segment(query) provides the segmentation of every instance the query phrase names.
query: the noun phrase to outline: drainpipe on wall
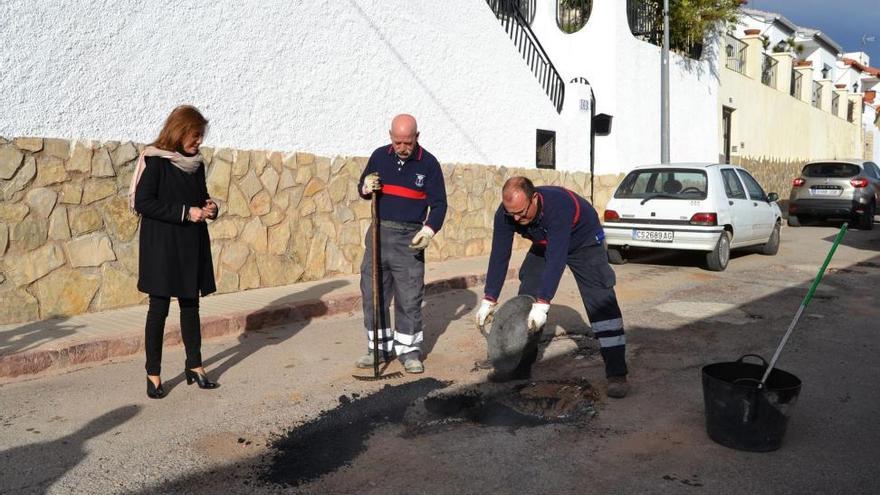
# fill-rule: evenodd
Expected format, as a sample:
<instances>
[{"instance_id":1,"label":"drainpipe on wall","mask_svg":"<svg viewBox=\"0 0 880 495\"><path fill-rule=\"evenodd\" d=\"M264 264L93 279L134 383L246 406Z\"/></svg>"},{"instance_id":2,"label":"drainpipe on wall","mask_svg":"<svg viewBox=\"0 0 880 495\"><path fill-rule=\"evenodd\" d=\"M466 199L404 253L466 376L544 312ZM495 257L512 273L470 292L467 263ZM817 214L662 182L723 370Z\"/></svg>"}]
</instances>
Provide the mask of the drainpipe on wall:
<instances>
[{"instance_id":1,"label":"drainpipe on wall","mask_svg":"<svg viewBox=\"0 0 880 495\"><path fill-rule=\"evenodd\" d=\"M663 5L663 43L661 53L661 163L670 163L670 143L669 92L669 0L664 0Z\"/></svg>"}]
</instances>

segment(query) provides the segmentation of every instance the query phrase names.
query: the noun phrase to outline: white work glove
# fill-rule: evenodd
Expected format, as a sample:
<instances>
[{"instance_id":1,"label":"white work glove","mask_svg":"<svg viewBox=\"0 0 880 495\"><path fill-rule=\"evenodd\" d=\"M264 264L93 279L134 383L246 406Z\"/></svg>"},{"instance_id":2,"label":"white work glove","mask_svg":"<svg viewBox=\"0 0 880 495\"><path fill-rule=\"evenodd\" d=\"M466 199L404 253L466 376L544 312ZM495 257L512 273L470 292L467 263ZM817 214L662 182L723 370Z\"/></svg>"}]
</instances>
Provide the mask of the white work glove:
<instances>
[{"instance_id":1,"label":"white work glove","mask_svg":"<svg viewBox=\"0 0 880 495\"><path fill-rule=\"evenodd\" d=\"M368 195L375 191L381 190L382 186L381 185L379 174L375 172L366 176L363 183L362 188L362 195Z\"/></svg>"},{"instance_id":2,"label":"white work glove","mask_svg":"<svg viewBox=\"0 0 880 495\"><path fill-rule=\"evenodd\" d=\"M534 303L528 315L527 325L530 333L536 333L545 325L550 307L550 304L546 303Z\"/></svg>"},{"instance_id":3,"label":"white work glove","mask_svg":"<svg viewBox=\"0 0 880 495\"><path fill-rule=\"evenodd\" d=\"M483 299L480 306L475 315L475 322L477 327L480 331L484 330L485 325L491 322L492 318L497 306L496 302L487 299Z\"/></svg>"},{"instance_id":4,"label":"white work glove","mask_svg":"<svg viewBox=\"0 0 880 495\"><path fill-rule=\"evenodd\" d=\"M423 226L421 230L413 237L409 246L412 249L418 250L420 251L426 249L428 246L435 233L431 228L427 226Z\"/></svg>"}]
</instances>

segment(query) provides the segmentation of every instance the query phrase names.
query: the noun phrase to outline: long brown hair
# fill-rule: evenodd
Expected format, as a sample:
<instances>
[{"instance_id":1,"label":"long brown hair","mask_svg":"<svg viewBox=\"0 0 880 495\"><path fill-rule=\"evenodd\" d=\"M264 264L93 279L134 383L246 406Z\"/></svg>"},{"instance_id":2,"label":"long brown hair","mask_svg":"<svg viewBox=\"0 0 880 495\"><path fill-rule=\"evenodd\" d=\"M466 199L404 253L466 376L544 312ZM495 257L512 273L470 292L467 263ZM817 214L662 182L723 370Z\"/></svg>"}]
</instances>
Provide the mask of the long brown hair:
<instances>
[{"instance_id":1,"label":"long brown hair","mask_svg":"<svg viewBox=\"0 0 880 495\"><path fill-rule=\"evenodd\" d=\"M150 145L167 151L182 152L183 141L188 134L194 130L200 130L204 132L207 128L208 120L200 113L198 109L190 105L180 105L173 110L167 118L157 139Z\"/></svg>"}]
</instances>

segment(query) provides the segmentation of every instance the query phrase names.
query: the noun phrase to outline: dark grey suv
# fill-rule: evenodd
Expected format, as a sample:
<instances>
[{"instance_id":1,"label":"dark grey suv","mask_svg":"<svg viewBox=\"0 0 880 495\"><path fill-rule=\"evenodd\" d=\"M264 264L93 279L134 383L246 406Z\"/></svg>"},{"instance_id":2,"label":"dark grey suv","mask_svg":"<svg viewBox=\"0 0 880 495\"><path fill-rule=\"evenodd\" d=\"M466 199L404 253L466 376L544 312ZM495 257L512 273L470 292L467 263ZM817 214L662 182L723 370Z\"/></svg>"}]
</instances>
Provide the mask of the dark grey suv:
<instances>
[{"instance_id":1,"label":"dark grey suv","mask_svg":"<svg viewBox=\"0 0 880 495\"><path fill-rule=\"evenodd\" d=\"M880 200L880 168L874 162L858 159L839 159L808 162L803 168L800 177L794 179L790 196L788 226L796 227L811 219L845 218L858 228L869 230L873 228L877 205Z\"/></svg>"}]
</instances>

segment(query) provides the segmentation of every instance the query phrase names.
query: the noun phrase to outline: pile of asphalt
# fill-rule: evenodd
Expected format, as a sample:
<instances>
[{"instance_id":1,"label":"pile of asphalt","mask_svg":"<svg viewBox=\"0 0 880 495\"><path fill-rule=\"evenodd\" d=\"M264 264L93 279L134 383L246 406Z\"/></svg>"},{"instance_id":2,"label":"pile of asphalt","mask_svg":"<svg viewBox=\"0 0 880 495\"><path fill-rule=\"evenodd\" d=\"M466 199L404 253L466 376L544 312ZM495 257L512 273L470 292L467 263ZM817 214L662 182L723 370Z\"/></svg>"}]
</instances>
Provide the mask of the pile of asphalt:
<instances>
[{"instance_id":1,"label":"pile of asphalt","mask_svg":"<svg viewBox=\"0 0 880 495\"><path fill-rule=\"evenodd\" d=\"M339 397L339 407L321 413L318 417L289 431L270 445L271 452L267 466L261 477L264 482L289 486L300 486L349 465L367 449L367 439L379 428L390 425L399 425L404 427L397 433L403 437L440 434L449 429L465 426L480 427L528 428L551 424L583 424L596 415L594 404L598 397L594 389L584 379L568 381L521 381L502 384L482 383L455 390L445 390L450 384L430 377L398 385L387 385L377 392L362 398L356 395Z\"/></svg>"},{"instance_id":2,"label":"pile of asphalt","mask_svg":"<svg viewBox=\"0 0 880 495\"><path fill-rule=\"evenodd\" d=\"M369 396L352 400L345 396L340 397L340 406L330 411L325 411L316 418L290 431L272 444L274 454L263 477L265 482L294 486L314 480L347 465L366 450L366 441L373 431L384 425L402 422L406 410L413 402L435 390L445 388L448 384L432 378L428 378L395 386L387 385L379 391Z\"/></svg>"}]
</instances>

